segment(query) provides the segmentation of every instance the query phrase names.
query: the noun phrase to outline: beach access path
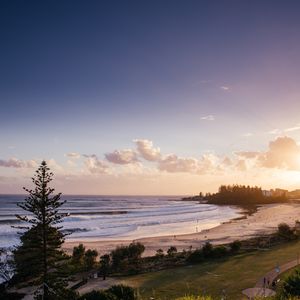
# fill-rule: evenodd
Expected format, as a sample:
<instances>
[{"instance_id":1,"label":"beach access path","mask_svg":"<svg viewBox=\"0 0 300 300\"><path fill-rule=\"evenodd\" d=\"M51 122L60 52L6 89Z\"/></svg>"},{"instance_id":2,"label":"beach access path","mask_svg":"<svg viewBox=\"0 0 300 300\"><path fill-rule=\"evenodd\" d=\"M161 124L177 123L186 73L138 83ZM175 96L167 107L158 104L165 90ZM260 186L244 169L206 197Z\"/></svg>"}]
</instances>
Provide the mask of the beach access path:
<instances>
[{"instance_id":1,"label":"beach access path","mask_svg":"<svg viewBox=\"0 0 300 300\"><path fill-rule=\"evenodd\" d=\"M267 295L269 295L265 293L272 290L268 289L272 287L272 283L278 278L278 276L295 267L299 265L299 258L297 259L289 262L279 266L275 266L272 270L267 273L262 277L258 280L254 287L255 288L250 288L243 291L242 293L247 296L251 299L257 296Z\"/></svg>"}]
</instances>

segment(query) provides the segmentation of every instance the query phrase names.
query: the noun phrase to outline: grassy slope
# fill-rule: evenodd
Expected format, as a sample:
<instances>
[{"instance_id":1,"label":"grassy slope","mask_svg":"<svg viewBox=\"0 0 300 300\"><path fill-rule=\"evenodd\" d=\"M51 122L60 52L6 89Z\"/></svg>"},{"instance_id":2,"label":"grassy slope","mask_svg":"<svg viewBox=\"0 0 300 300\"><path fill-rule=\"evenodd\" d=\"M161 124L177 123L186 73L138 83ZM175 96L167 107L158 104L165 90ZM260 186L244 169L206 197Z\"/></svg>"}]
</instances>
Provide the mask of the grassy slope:
<instances>
[{"instance_id":1,"label":"grassy slope","mask_svg":"<svg viewBox=\"0 0 300 300\"><path fill-rule=\"evenodd\" d=\"M300 242L292 242L266 251L258 251L233 257L226 260L176 268L157 272L150 273L124 278L124 283L133 286L138 287L142 299L149 299L150 296L155 296L155 299L173 299L188 294L197 294L202 293L209 294L213 296L221 296L222 290L226 290L227 299L242 299L241 291L246 288L253 287L258 279L275 267L277 263L281 264L297 258L298 253L300 253Z\"/></svg>"}]
</instances>

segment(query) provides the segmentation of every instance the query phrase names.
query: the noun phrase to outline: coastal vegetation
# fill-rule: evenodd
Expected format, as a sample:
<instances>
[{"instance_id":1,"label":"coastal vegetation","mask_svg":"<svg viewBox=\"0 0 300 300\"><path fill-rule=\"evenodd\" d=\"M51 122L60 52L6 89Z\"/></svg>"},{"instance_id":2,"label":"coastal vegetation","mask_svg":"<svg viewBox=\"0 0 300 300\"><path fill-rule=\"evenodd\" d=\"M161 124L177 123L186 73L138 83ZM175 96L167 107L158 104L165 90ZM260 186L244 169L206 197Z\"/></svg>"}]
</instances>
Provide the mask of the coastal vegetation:
<instances>
[{"instance_id":1,"label":"coastal vegetation","mask_svg":"<svg viewBox=\"0 0 300 300\"><path fill-rule=\"evenodd\" d=\"M245 206L261 204L267 204L276 203L287 202L288 198L285 192L279 192L272 194L265 193L260 187L252 187L244 185L221 185L217 193L208 193L204 195L200 192L198 196L183 198L183 200L194 200L210 204L225 205L234 205Z\"/></svg>"},{"instance_id":2,"label":"coastal vegetation","mask_svg":"<svg viewBox=\"0 0 300 300\"><path fill-rule=\"evenodd\" d=\"M227 299L241 299L241 290L254 286L258 280L266 273L276 268L276 266L298 258L300 246L300 242L296 240L274 246L270 248L262 248L258 247L259 242L253 241L253 246L252 250L246 251L241 251L236 255L226 257L217 259L203 261L200 263L183 265L169 269L145 273L127 277L122 277L122 282L138 289L142 299L148 299L153 296L156 299L174 299L188 295L209 295L214 299L220 299L224 293Z\"/></svg>"}]
</instances>

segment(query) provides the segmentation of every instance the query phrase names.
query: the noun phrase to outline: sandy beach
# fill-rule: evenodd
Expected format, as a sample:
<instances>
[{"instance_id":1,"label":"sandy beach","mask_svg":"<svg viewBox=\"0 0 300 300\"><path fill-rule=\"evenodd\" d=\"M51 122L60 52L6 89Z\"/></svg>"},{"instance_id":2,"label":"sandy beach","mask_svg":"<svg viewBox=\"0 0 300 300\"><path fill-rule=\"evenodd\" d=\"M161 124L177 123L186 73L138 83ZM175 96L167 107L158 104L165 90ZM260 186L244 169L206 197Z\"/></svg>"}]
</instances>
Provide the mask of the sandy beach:
<instances>
[{"instance_id":1,"label":"sandy beach","mask_svg":"<svg viewBox=\"0 0 300 300\"><path fill-rule=\"evenodd\" d=\"M144 244L146 248L144 255L146 256L153 255L159 247L165 251L171 246L176 246L178 251L189 248L191 245L194 249L200 247L204 242L208 241L214 244L222 244L229 243L235 240L241 240L250 238L259 235L268 234L275 231L277 228L278 224L284 222L290 225L294 225L296 220L300 219L300 204L272 204L259 207L257 212L252 215L242 218L224 223L216 227L196 233L190 234L161 236L137 239L134 241L138 241ZM120 241L116 240L112 241L106 241L101 240L97 241L84 241L83 243L87 248L96 249L101 255L109 252L117 246L129 244L133 240ZM73 247L79 243L78 241L74 242L66 241L63 248L70 253Z\"/></svg>"}]
</instances>

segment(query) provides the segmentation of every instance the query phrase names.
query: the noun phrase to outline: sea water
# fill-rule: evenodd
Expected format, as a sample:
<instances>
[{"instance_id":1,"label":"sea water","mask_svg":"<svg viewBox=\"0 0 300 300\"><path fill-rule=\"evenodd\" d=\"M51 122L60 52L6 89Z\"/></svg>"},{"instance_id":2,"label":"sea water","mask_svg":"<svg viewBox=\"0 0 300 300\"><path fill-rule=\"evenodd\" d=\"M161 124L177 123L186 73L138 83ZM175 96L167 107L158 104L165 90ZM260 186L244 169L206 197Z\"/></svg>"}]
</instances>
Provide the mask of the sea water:
<instances>
[{"instance_id":1,"label":"sea water","mask_svg":"<svg viewBox=\"0 0 300 300\"><path fill-rule=\"evenodd\" d=\"M66 200L66 203L61 207L60 212L69 214L60 225L63 226L63 230L68 234L67 239L74 241L119 240L134 240L139 238L156 236L185 234L199 232L204 229L212 228L239 215L239 210L233 207L204 204L200 204L192 201L180 201L181 197L167 196L62 196L62 200ZM15 227L25 225L14 216L17 214L31 216L16 205L18 203L23 202L26 196L24 195L0 195L0 247L10 247L19 243L19 234L22 230Z\"/></svg>"}]
</instances>

